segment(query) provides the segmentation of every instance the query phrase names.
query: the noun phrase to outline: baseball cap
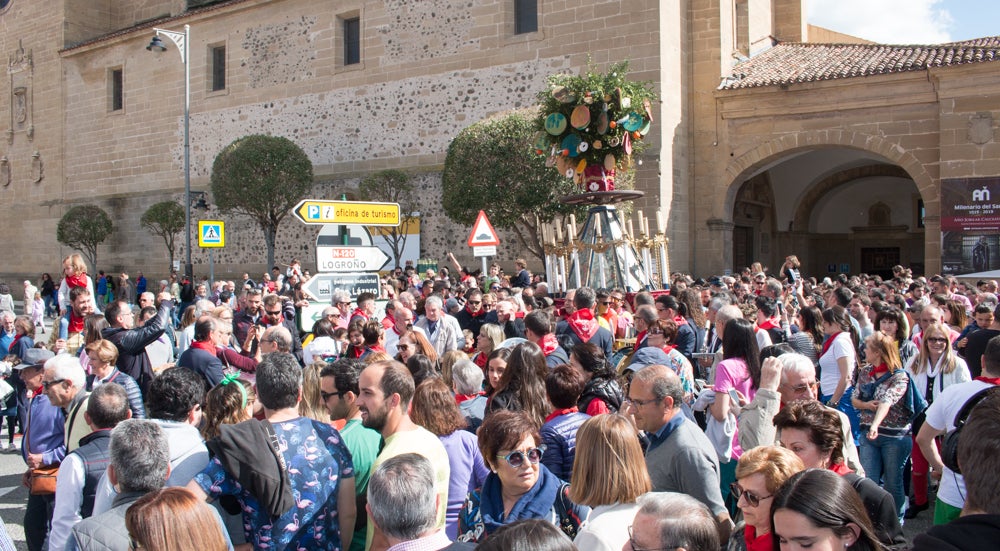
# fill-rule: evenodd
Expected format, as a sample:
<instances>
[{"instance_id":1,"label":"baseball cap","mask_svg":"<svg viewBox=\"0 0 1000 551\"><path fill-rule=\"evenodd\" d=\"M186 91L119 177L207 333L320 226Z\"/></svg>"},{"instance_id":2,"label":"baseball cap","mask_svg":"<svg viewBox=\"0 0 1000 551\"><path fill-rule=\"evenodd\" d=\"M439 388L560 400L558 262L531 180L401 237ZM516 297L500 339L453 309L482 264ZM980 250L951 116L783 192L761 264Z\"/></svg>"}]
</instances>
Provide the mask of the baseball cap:
<instances>
[{"instance_id":1,"label":"baseball cap","mask_svg":"<svg viewBox=\"0 0 1000 551\"><path fill-rule=\"evenodd\" d=\"M53 358L55 354L49 350L37 348L30 348L25 352L21 363L14 367L14 369L22 369L38 367L42 367L49 359Z\"/></svg>"}]
</instances>

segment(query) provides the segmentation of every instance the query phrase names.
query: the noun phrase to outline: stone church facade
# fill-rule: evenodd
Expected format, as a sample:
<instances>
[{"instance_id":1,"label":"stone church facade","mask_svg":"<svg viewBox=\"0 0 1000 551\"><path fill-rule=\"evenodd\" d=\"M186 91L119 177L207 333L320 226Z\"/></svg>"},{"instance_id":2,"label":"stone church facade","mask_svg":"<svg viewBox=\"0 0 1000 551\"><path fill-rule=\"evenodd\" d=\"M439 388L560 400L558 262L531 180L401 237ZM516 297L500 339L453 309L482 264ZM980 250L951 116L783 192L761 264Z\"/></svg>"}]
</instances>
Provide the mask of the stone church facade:
<instances>
[{"instance_id":1,"label":"stone church facade","mask_svg":"<svg viewBox=\"0 0 1000 551\"><path fill-rule=\"evenodd\" d=\"M849 48L878 47L804 24L803 0L601 0L590 2L499 0L333 0L8 0L0 11L0 49L9 60L0 98L0 200L9 214L0 278L58 271L58 260L71 251L55 242L58 218L75 204L98 204L113 216L116 232L99 249L100 269L138 268L159 278L169 267L161 239L140 228L139 217L153 202L183 199L183 65L173 45L158 55L145 50L155 27L176 30L191 27L191 183L194 191L207 191L213 158L226 144L248 133L283 135L299 144L313 161L317 181L311 198L350 196L363 176L388 167L411 171L421 197L421 256L442 260L449 251L471 265L471 252L463 241L469 229L450 223L440 205L440 174L449 140L464 127L493 114L532 105L548 74L581 71L628 58L634 79L653 81L661 98L635 185L647 195L634 206L649 216L658 209L667 216L672 269L702 275L737 269L748 259L762 260L776 269L784 255L796 253L805 260L808 273L821 274L831 264L859 271L867 257L923 265L929 273L940 269L939 180L1000 175L994 135L1000 80L991 61L995 42L983 41L968 62L903 59L896 67L857 70L865 61ZM193 216L227 221L226 248L215 253L217 273L261 272L265 258L262 232L247 219L210 211ZM316 231L288 216L279 229L276 258L312 261ZM810 56L810 38L849 43L822 53L842 62L843 70L802 77L788 69ZM874 225L838 213L873 210L881 215ZM509 237L498 253L506 266L520 253ZM195 272L206 273L207 254L194 250Z\"/></svg>"}]
</instances>

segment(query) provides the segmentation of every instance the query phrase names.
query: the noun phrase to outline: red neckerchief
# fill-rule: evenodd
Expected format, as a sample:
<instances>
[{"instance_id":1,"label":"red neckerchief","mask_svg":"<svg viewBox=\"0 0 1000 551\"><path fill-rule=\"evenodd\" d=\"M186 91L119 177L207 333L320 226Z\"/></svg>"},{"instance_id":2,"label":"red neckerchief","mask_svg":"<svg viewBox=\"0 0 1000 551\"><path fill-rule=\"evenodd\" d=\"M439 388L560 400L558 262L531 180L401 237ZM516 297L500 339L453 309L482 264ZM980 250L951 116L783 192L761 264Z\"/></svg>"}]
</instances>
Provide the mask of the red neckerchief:
<instances>
[{"instance_id":1,"label":"red neckerchief","mask_svg":"<svg viewBox=\"0 0 1000 551\"><path fill-rule=\"evenodd\" d=\"M78 287L87 287L87 274L85 273L67 276L65 279L66 283L69 288Z\"/></svg>"},{"instance_id":2,"label":"red neckerchief","mask_svg":"<svg viewBox=\"0 0 1000 551\"><path fill-rule=\"evenodd\" d=\"M680 326L688 324L687 319L682 316L679 315L674 317L673 321L680 327Z\"/></svg>"},{"instance_id":3,"label":"red neckerchief","mask_svg":"<svg viewBox=\"0 0 1000 551\"><path fill-rule=\"evenodd\" d=\"M482 369L484 370L487 368L488 360L488 355L481 352L476 354L473 358L473 362Z\"/></svg>"},{"instance_id":4,"label":"red neckerchief","mask_svg":"<svg viewBox=\"0 0 1000 551\"><path fill-rule=\"evenodd\" d=\"M588 342L598 331L600 327L594 316L592 311L588 308L583 308L566 317L567 324L570 328L582 342Z\"/></svg>"},{"instance_id":5,"label":"red neckerchief","mask_svg":"<svg viewBox=\"0 0 1000 551\"><path fill-rule=\"evenodd\" d=\"M386 351L383 346L376 344L368 347L367 348L373 352L378 353L386 353Z\"/></svg>"},{"instance_id":6,"label":"red neckerchief","mask_svg":"<svg viewBox=\"0 0 1000 551\"><path fill-rule=\"evenodd\" d=\"M349 345L346 353L345 354L348 358L359 359L364 351L364 347L358 347L353 345Z\"/></svg>"},{"instance_id":7,"label":"red neckerchief","mask_svg":"<svg viewBox=\"0 0 1000 551\"><path fill-rule=\"evenodd\" d=\"M840 463L836 463L832 465L829 469L838 475L842 476L853 472L845 463L841 462Z\"/></svg>"},{"instance_id":8,"label":"red neckerchief","mask_svg":"<svg viewBox=\"0 0 1000 551\"><path fill-rule=\"evenodd\" d=\"M661 348L664 352L664 353L669 354L670 352L676 348L676 346L674 345L666 345Z\"/></svg>"},{"instance_id":9,"label":"red neckerchief","mask_svg":"<svg viewBox=\"0 0 1000 551\"><path fill-rule=\"evenodd\" d=\"M390 325L393 326L395 325L395 320L394 316L393 316L387 312L384 318L383 317L383 322L384 324L386 319L390 321Z\"/></svg>"},{"instance_id":10,"label":"red neckerchief","mask_svg":"<svg viewBox=\"0 0 1000 551\"><path fill-rule=\"evenodd\" d=\"M823 344L822 349L820 356L825 355L825 354L832 344L833 340L842 332L839 331L826 338Z\"/></svg>"},{"instance_id":11,"label":"red neckerchief","mask_svg":"<svg viewBox=\"0 0 1000 551\"><path fill-rule=\"evenodd\" d=\"M554 352L559 346L558 342L554 334L549 333L542 336L538 344L542 349L544 356L548 356Z\"/></svg>"},{"instance_id":12,"label":"red neckerchief","mask_svg":"<svg viewBox=\"0 0 1000 551\"><path fill-rule=\"evenodd\" d=\"M483 312L483 311L480 305L480 309L476 310L472 310L472 306L471 303L467 303L465 307L465 311L472 316L475 317Z\"/></svg>"},{"instance_id":13,"label":"red neckerchief","mask_svg":"<svg viewBox=\"0 0 1000 551\"><path fill-rule=\"evenodd\" d=\"M772 319L768 319L758 325L758 328L765 331L771 329L776 328L780 328L780 325L775 323Z\"/></svg>"},{"instance_id":14,"label":"red neckerchief","mask_svg":"<svg viewBox=\"0 0 1000 551\"><path fill-rule=\"evenodd\" d=\"M988 383L992 385L1000 385L1000 377L994 378L983 376L978 376L974 380Z\"/></svg>"},{"instance_id":15,"label":"red neckerchief","mask_svg":"<svg viewBox=\"0 0 1000 551\"><path fill-rule=\"evenodd\" d=\"M216 347L213 343L205 341L193 341L190 346L197 349L203 350L215 356L216 354Z\"/></svg>"},{"instance_id":16,"label":"red neckerchief","mask_svg":"<svg viewBox=\"0 0 1000 551\"><path fill-rule=\"evenodd\" d=\"M545 423L557 417L571 413L575 413L579 411L577 407L574 406L569 408L561 408L553 410L545 419Z\"/></svg>"},{"instance_id":17,"label":"red neckerchief","mask_svg":"<svg viewBox=\"0 0 1000 551\"><path fill-rule=\"evenodd\" d=\"M68 334L82 333L84 330L85 319L82 317L77 317L73 311L71 311L68 329Z\"/></svg>"},{"instance_id":18,"label":"red neckerchief","mask_svg":"<svg viewBox=\"0 0 1000 551\"><path fill-rule=\"evenodd\" d=\"M644 330L636 335L636 343L641 343L646 337L647 333L648 332Z\"/></svg>"},{"instance_id":19,"label":"red neckerchief","mask_svg":"<svg viewBox=\"0 0 1000 551\"><path fill-rule=\"evenodd\" d=\"M770 532L757 536L754 526L746 525L744 531L744 539L747 551L771 551L773 542L771 533Z\"/></svg>"},{"instance_id":20,"label":"red neckerchief","mask_svg":"<svg viewBox=\"0 0 1000 551\"><path fill-rule=\"evenodd\" d=\"M365 312L359 307L351 311L350 319L357 317L361 317L366 323L369 319L369 316L365 314Z\"/></svg>"},{"instance_id":21,"label":"red neckerchief","mask_svg":"<svg viewBox=\"0 0 1000 551\"><path fill-rule=\"evenodd\" d=\"M11 343L8 348L8 352L12 352L18 342L24 335L20 334L17 334Z\"/></svg>"},{"instance_id":22,"label":"red neckerchief","mask_svg":"<svg viewBox=\"0 0 1000 551\"><path fill-rule=\"evenodd\" d=\"M876 378L882 374L888 372L888 367L886 363L882 363L873 367L871 373L871 377Z\"/></svg>"},{"instance_id":23,"label":"red neckerchief","mask_svg":"<svg viewBox=\"0 0 1000 551\"><path fill-rule=\"evenodd\" d=\"M456 400L456 404L460 404L464 402L478 397L484 394L482 392L466 395L462 395L456 394L455 398Z\"/></svg>"}]
</instances>

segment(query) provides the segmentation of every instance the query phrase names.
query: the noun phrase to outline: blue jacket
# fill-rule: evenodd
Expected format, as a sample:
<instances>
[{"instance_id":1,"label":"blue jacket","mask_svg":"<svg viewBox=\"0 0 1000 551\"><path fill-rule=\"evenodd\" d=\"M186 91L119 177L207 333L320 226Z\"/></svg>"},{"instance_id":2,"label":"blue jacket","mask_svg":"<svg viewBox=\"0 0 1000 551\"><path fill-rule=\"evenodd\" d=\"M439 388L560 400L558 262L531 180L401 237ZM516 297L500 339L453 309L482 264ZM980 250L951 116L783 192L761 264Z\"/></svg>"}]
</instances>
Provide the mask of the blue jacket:
<instances>
[{"instance_id":1,"label":"blue jacket","mask_svg":"<svg viewBox=\"0 0 1000 551\"><path fill-rule=\"evenodd\" d=\"M202 376L206 382L207 387L205 388L210 389L220 383L224 375L224 370L222 362L217 356L199 348L190 347L180 356L177 362L177 366L187 368Z\"/></svg>"},{"instance_id":2,"label":"blue jacket","mask_svg":"<svg viewBox=\"0 0 1000 551\"><path fill-rule=\"evenodd\" d=\"M542 427L540 433L545 449L541 461L554 475L565 481L569 481L572 472L575 455L576 434L579 428L590 416L577 411L558 416L545 423Z\"/></svg>"},{"instance_id":3,"label":"blue jacket","mask_svg":"<svg viewBox=\"0 0 1000 551\"><path fill-rule=\"evenodd\" d=\"M26 433L24 439L26 443L22 447L22 456L27 462L27 453L43 454L42 465L52 465L60 463L66 454L66 447L64 442L65 422L65 414L62 408L52 405L45 393L40 393L31 399L28 406Z\"/></svg>"}]
</instances>

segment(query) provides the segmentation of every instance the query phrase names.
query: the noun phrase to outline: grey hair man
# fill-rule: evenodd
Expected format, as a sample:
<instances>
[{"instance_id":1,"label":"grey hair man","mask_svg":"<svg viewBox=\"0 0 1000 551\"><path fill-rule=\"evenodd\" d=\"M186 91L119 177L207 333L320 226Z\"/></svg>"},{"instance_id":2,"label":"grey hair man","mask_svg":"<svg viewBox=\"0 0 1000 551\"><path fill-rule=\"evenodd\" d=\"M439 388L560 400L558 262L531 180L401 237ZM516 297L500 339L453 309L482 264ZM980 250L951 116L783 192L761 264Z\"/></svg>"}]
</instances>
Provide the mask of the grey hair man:
<instances>
[{"instance_id":1,"label":"grey hair man","mask_svg":"<svg viewBox=\"0 0 1000 551\"><path fill-rule=\"evenodd\" d=\"M654 491L674 491L688 494L710 508L716 522L720 540L725 541L733 528L721 493L718 457L709 439L697 424L687 418L681 409L684 391L679 378L671 368L661 365L652 365L638 371L630 384L627 403L638 428L646 432L650 439L646 462Z\"/></svg>"},{"instance_id":2,"label":"grey hair man","mask_svg":"<svg viewBox=\"0 0 1000 551\"><path fill-rule=\"evenodd\" d=\"M635 312L633 319L634 326L637 331L637 341L635 349L638 350L647 346L647 331L658 319L658 315L655 308L652 304L645 304L638 307Z\"/></svg>"},{"instance_id":3,"label":"grey hair man","mask_svg":"<svg viewBox=\"0 0 1000 551\"><path fill-rule=\"evenodd\" d=\"M413 326L421 328L440 357L450 350L463 350L465 345L465 338L457 319L444 311L443 302L439 296L433 295L426 298L424 306L425 315Z\"/></svg>"},{"instance_id":4,"label":"grey hair man","mask_svg":"<svg viewBox=\"0 0 1000 551\"><path fill-rule=\"evenodd\" d=\"M286 327L280 325L268 327L260 338L260 351L262 355L274 352L280 352L291 353L292 347L292 336Z\"/></svg>"},{"instance_id":5,"label":"grey hair man","mask_svg":"<svg viewBox=\"0 0 1000 551\"><path fill-rule=\"evenodd\" d=\"M93 550L130 549L130 539L125 524L125 514L128 508L143 495L162 489L170 472L169 451L166 436L159 424L154 421L132 419L120 422L112 431L109 447L110 463L107 470L108 479L118 492L108 511L82 521L73 528L67 549Z\"/></svg>"},{"instance_id":6,"label":"grey hair man","mask_svg":"<svg viewBox=\"0 0 1000 551\"><path fill-rule=\"evenodd\" d=\"M688 551L716 551L720 546L715 524L715 520L707 507L690 496L671 492L651 492L639 497L637 501L639 508L631 525L629 544L629 549L669 549L682 548Z\"/></svg>"},{"instance_id":7,"label":"grey hair man","mask_svg":"<svg viewBox=\"0 0 1000 551\"><path fill-rule=\"evenodd\" d=\"M79 359L74 356L66 354L60 354L46 361L44 374L42 383L44 391L52 405L63 408L66 415L64 432L67 453L79 447L79 440L91 432L84 418L89 394L86 389L86 374L81 365Z\"/></svg>"},{"instance_id":8,"label":"grey hair man","mask_svg":"<svg viewBox=\"0 0 1000 551\"><path fill-rule=\"evenodd\" d=\"M462 543L452 544L444 530L439 529L437 523L437 513L440 497L435 488L435 471L430 461L423 456L415 453L405 453L385 460L373 473L369 482L367 510L373 523L384 535L388 545L392 547L409 541L407 548L434 551L445 549L474 549L474 544Z\"/></svg>"}]
</instances>

